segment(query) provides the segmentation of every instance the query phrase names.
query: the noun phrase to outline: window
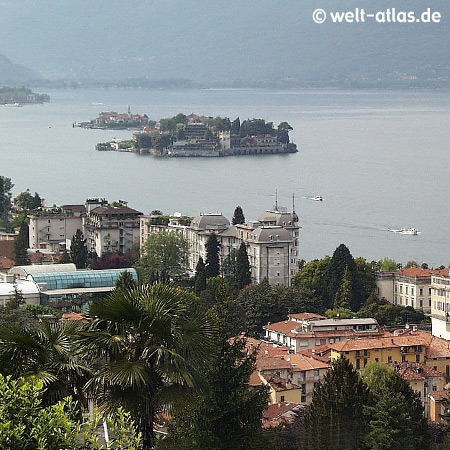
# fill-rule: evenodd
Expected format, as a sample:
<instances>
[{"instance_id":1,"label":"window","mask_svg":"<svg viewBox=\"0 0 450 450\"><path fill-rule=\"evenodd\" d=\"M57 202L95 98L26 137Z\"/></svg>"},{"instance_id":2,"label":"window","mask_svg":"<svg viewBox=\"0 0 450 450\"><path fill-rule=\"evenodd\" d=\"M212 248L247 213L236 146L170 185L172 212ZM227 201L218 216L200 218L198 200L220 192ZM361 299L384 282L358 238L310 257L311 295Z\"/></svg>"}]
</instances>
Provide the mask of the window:
<instances>
[{"instance_id":1,"label":"window","mask_svg":"<svg viewBox=\"0 0 450 450\"><path fill-rule=\"evenodd\" d=\"M364 366L365 368L368 362L368 360L366 357L364 360Z\"/></svg>"},{"instance_id":2,"label":"window","mask_svg":"<svg viewBox=\"0 0 450 450\"><path fill-rule=\"evenodd\" d=\"M301 398L301 403L306 403L306 395L302 395Z\"/></svg>"},{"instance_id":3,"label":"window","mask_svg":"<svg viewBox=\"0 0 450 450\"><path fill-rule=\"evenodd\" d=\"M302 384L301 389L302 387L302 394L306 394L306 384Z\"/></svg>"},{"instance_id":4,"label":"window","mask_svg":"<svg viewBox=\"0 0 450 450\"><path fill-rule=\"evenodd\" d=\"M392 363L392 356L388 356L388 363Z\"/></svg>"},{"instance_id":5,"label":"window","mask_svg":"<svg viewBox=\"0 0 450 450\"><path fill-rule=\"evenodd\" d=\"M437 386L435 385L433 385L432 388L433 391L437 391Z\"/></svg>"},{"instance_id":6,"label":"window","mask_svg":"<svg viewBox=\"0 0 450 450\"><path fill-rule=\"evenodd\" d=\"M402 355L402 362L406 362L406 355Z\"/></svg>"},{"instance_id":7,"label":"window","mask_svg":"<svg viewBox=\"0 0 450 450\"><path fill-rule=\"evenodd\" d=\"M377 358L379 357L375 358L375 362L378 363L379 362L379 358Z\"/></svg>"},{"instance_id":8,"label":"window","mask_svg":"<svg viewBox=\"0 0 450 450\"><path fill-rule=\"evenodd\" d=\"M420 355L416 355L416 362L420 362Z\"/></svg>"},{"instance_id":9,"label":"window","mask_svg":"<svg viewBox=\"0 0 450 450\"><path fill-rule=\"evenodd\" d=\"M420 288L419 293L420 296L423 296L423 288Z\"/></svg>"},{"instance_id":10,"label":"window","mask_svg":"<svg viewBox=\"0 0 450 450\"><path fill-rule=\"evenodd\" d=\"M356 362L356 369L359 370L360 368L360 359L357 359Z\"/></svg>"},{"instance_id":11,"label":"window","mask_svg":"<svg viewBox=\"0 0 450 450\"><path fill-rule=\"evenodd\" d=\"M282 403L283 402L285 401L285 396L282 395L280 399Z\"/></svg>"}]
</instances>

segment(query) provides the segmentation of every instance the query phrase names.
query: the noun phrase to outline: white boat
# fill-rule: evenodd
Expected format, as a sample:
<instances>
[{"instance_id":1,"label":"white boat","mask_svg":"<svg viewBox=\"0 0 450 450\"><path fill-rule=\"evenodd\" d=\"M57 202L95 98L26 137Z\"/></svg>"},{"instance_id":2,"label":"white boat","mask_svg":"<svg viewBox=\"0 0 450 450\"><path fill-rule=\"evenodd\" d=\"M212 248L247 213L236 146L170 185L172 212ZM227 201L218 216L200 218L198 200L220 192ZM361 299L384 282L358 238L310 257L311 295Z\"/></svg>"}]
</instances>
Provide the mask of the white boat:
<instances>
[{"instance_id":1,"label":"white boat","mask_svg":"<svg viewBox=\"0 0 450 450\"><path fill-rule=\"evenodd\" d=\"M399 230L400 234L411 235L416 235L418 234L418 230L415 228L405 228L403 229Z\"/></svg>"},{"instance_id":2,"label":"white boat","mask_svg":"<svg viewBox=\"0 0 450 450\"><path fill-rule=\"evenodd\" d=\"M388 231L401 234L408 235L416 235L420 232L415 228L405 228L401 229L388 229Z\"/></svg>"},{"instance_id":3,"label":"white boat","mask_svg":"<svg viewBox=\"0 0 450 450\"><path fill-rule=\"evenodd\" d=\"M323 201L323 197L321 196L305 196L307 197L302 197L309 200L318 201Z\"/></svg>"},{"instance_id":4,"label":"white boat","mask_svg":"<svg viewBox=\"0 0 450 450\"><path fill-rule=\"evenodd\" d=\"M21 107L23 106L19 103L15 102L16 103L6 103L5 106L12 107Z\"/></svg>"},{"instance_id":5,"label":"white boat","mask_svg":"<svg viewBox=\"0 0 450 450\"><path fill-rule=\"evenodd\" d=\"M91 102L91 106L105 106L105 104L101 102Z\"/></svg>"}]
</instances>

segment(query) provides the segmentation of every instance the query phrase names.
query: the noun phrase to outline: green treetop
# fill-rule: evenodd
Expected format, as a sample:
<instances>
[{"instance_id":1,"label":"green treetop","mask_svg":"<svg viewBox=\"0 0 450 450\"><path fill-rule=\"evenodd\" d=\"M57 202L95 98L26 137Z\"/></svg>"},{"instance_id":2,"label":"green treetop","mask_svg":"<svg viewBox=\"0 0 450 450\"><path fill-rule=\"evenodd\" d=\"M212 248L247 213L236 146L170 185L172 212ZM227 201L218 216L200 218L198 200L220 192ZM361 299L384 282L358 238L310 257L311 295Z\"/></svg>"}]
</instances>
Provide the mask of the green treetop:
<instances>
[{"instance_id":1,"label":"green treetop","mask_svg":"<svg viewBox=\"0 0 450 450\"><path fill-rule=\"evenodd\" d=\"M241 289L248 285L252 282L250 265L248 257L246 245L242 242L237 254L236 263L236 284L238 289Z\"/></svg>"},{"instance_id":2,"label":"green treetop","mask_svg":"<svg viewBox=\"0 0 450 450\"><path fill-rule=\"evenodd\" d=\"M220 275L220 267L219 244L216 236L213 232L208 238L206 244L206 265L205 270L206 278L213 278Z\"/></svg>"},{"instance_id":3,"label":"green treetop","mask_svg":"<svg viewBox=\"0 0 450 450\"><path fill-rule=\"evenodd\" d=\"M20 226L19 233L14 242L15 258L15 265L30 265L30 260L28 255L27 250L29 246L29 228L25 219Z\"/></svg>"},{"instance_id":4,"label":"green treetop","mask_svg":"<svg viewBox=\"0 0 450 450\"><path fill-rule=\"evenodd\" d=\"M245 217L242 208L239 206L237 206L234 211L233 217L232 220L232 225L243 224L245 223Z\"/></svg>"},{"instance_id":5,"label":"green treetop","mask_svg":"<svg viewBox=\"0 0 450 450\"><path fill-rule=\"evenodd\" d=\"M80 229L78 229L73 237L71 242L70 253L71 258L72 262L76 265L77 269L82 269L86 268L87 264L88 256L88 251L86 243L86 239L84 239L84 235Z\"/></svg>"},{"instance_id":6,"label":"green treetop","mask_svg":"<svg viewBox=\"0 0 450 450\"><path fill-rule=\"evenodd\" d=\"M184 276L186 272L188 244L185 238L177 233L164 231L160 231L149 235L142 250L142 256L135 265L144 280L151 281L157 280L166 281L170 279L175 279Z\"/></svg>"}]
</instances>

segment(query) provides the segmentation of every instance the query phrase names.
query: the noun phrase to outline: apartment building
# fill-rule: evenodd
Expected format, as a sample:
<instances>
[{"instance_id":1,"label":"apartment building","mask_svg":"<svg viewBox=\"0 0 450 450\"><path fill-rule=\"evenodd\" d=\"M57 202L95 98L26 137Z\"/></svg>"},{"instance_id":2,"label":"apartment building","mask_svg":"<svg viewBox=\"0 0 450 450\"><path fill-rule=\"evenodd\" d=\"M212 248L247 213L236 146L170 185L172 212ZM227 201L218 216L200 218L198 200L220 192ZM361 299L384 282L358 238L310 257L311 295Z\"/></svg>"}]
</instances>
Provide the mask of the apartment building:
<instances>
[{"instance_id":1,"label":"apartment building","mask_svg":"<svg viewBox=\"0 0 450 450\"><path fill-rule=\"evenodd\" d=\"M28 216L30 221L29 226L29 244L31 249L41 249L46 248L50 250L57 251L63 250L75 234L78 229L83 230L83 218L86 212L85 205L64 205L60 207L42 209L41 213Z\"/></svg>"},{"instance_id":2,"label":"apartment building","mask_svg":"<svg viewBox=\"0 0 450 450\"><path fill-rule=\"evenodd\" d=\"M295 353L299 353L303 350L350 339L377 337L384 335L376 319L370 318L340 319L327 319L326 317L309 313L289 315L286 321L268 324L263 327L265 334L265 339L278 345L282 345L286 346Z\"/></svg>"},{"instance_id":3,"label":"apartment building","mask_svg":"<svg viewBox=\"0 0 450 450\"><path fill-rule=\"evenodd\" d=\"M298 217L295 212L283 211L279 209L264 212L258 220L239 225L231 225L228 219L221 214L201 214L187 223L185 218L179 216L163 220L157 216L141 216L140 221L140 242L142 247L150 234L160 231L169 231L178 233L185 237L189 245L188 268L192 275L201 256L206 261L206 244L210 234L215 234L219 243L221 264L233 251L237 251L242 243L246 244L253 282L259 282L266 277L271 284L281 284L289 286L292 278L298 271L298 236L299 232Z\"/></svg>"},{"instance_id":4,"label":"apartment building","mask_svg":"<svg viewBox=\"0 0 450 450\"><path fill-rule=\"evenodd\" d=\"M445 273L445 271L430 269L412 268L408 268L397 272L381 272L376 275L377 291L378 298L384 298L394 304L405 306L410 306L416 309L420 309L425 313L431 313L432 299L432 293L431 280L432 276L436 274Z\"/></svg>"},{"instance_id":5,"label":"apartment building","mask_svg":"<svg viewBox=\"0 0 450 450\"><path fill-rule=\"evenodd\" d=\"M433 274L431 278L431 310L432 334L435 336L450 340L450 269L446 269L437 274Z\"/></svg>"},{"instance_id":6,"label":"apartment building","mask_svg":"<svg viewBox=\"0 0 450 450\"><path fill-rule=\"evenodd\" d=\"M100 258L104 253L125 253L131 249L133 245L139 243L139 233L140 235L139 220L143 212L127 207L125 203L121 206L117 206L105 205L105 199L88 199L87 204L87 212L83 222L84 235L87 241L87 247L90 252L96 252Z\"/></svg>"}]
</instances>

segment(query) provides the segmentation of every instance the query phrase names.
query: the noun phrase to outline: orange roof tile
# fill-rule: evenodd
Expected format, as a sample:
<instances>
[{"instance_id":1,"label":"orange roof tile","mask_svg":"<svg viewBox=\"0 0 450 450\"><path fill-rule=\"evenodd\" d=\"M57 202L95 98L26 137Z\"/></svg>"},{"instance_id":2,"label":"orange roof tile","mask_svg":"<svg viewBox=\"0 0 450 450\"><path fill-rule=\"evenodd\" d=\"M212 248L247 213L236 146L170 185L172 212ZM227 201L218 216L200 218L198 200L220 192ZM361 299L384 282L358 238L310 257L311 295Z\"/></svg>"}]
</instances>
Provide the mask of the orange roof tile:
<instances>
[{"instance_id":1,"label":"orange roof tile","mask_svg":"<svg viewBox=\"0 0 450 450\"><path fill-rule=\"evenodd\" d=\"M425 380L431 378L444 377L444 374L422 363L405 362L407 363L403 363L389 364L387 365L393 368L406 380Z\"/></svg>"},{"instance_id":2,"label":"orange roof tile","mask_svg":"<svg viewBox=\"0 0 450 450\"><path fill-rule=\"evenodd\" d=\"M274 323L269 325L270 324L266 325L262 328L269 330L284 334L293 337L297 337L299 334L292 331L301 326L299 323L291 320L286 320L288 321ZM312 336L312 333L302 333L302 336L306 336L308 335Z\"/></svg>"},{"instance_id":3,"label":"orange roof tile","mask_svg":"<svg viewBox=\"0 0 450 450\"><path fill-rule=\"evenodd\" d=\"M264 384L262 380L259 375L259 373L256 369L251 375L250 377L249 384L251 386L259 386Z\"/></svg>"},{"instance_id":4,"label":"orange roof tile","mask_svg":"<svg viewBox=\"0 0 450 450\"><path fill-rule=\"evenodd\" d=\"M325 362L318 360L300 353L298 354L293 354L286 358L291 364L291 371L295 372L298 371L303 371L323 369L329 369L329 364Z\"/></svg>"},{"instance_id":5,"label":"orange roof tile","mask_svg":"<svg viewBox=\"0 0 450 450\"><path fill-rule=\"evenodd\" d=\"M256 364L258 371L268 370L287 369L291 368L291 364L287 360L282 357L261 357L257 359Z\"/></svg>"},{"instance_id":6,"label":"orange roof tile","mask_svg":"<svg viewBox=\"0 0 450 450\"><path fill-rule=\"evenodd\" d=\"M450 392L447 390L443 390L445 391L434 391L430 392L430 397L432 397L436 402L440 402L445 400L449 400L450 398Z\"/></svg>"},{"instance_id":7,"label":"orange roof tile","mask_svg":"<svg viewBox=\"0 0 450 450\"><path fill-rule=\"evenodd\" d=\"M285 414L289 411L300 406L296 403L283 402L272 404L263 411L263 418L267 420L272 420L280 418L281 416Z\"/></svg>"},{"instance_id":8,"label":"orange roof tile","mask_svg":"<svg viewBox=\"0 0 450 450\"><path fill-rule=\"evenodd\" d=\"M271 374L261 374L261 375L271 386L275 391L282 391L299 389L301 388L297 385L289 382L287 380L282 378L277 375Z\"/></svg>"}]
</instances>

